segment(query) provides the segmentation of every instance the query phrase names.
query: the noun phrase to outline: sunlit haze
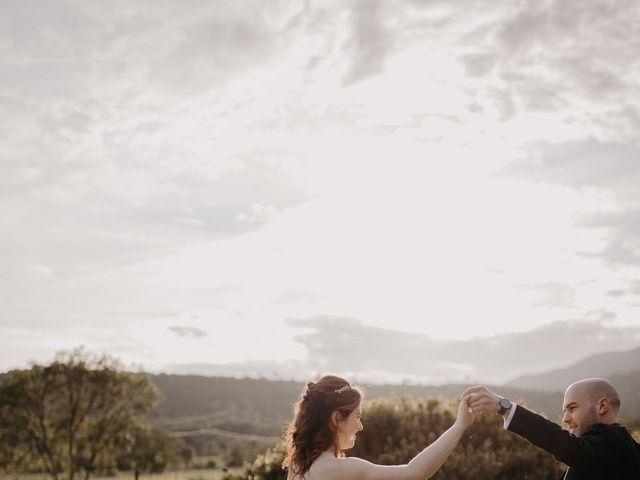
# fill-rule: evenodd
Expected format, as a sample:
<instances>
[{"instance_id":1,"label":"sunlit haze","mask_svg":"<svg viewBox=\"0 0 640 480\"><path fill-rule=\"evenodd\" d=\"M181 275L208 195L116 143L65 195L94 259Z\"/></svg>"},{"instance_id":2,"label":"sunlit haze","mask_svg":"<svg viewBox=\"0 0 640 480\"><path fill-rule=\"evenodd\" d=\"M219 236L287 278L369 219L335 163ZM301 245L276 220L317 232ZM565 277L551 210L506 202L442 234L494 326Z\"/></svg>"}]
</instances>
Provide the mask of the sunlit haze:
<instances>
[{"instance_id":1,"label":"sunlit haze","mask_svg":"<svg viewBox=\"0 0 640 480\"><path fill-rule=\"evenodd\" d=\"M599 1L268 1L0 1L0 300L1 371L47 361L58 351L79 346L117 356L128 366L149 371L298 379L330 372L374 382L507 381L514 376L561 367L598 352L631 349L640 343L640 3Z\"/></svg>"}]
</instances>

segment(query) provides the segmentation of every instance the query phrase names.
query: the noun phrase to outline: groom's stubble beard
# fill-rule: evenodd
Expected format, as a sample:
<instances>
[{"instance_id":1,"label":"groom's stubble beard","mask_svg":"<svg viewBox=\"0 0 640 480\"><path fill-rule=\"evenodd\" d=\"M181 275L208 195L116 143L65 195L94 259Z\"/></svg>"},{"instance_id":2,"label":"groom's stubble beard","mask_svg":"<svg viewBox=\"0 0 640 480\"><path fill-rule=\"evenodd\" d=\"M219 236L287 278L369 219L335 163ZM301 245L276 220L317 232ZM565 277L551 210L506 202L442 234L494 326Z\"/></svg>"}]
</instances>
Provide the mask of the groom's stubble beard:
<instances>
[{"instance_id":1,"label":"groom's stubble beard","mask_svg":"<svg viewBox=\"0 0 640 480\"><path fill-rule=\"evenodd\" d=\"M590 405L588 411L580 421L574 434L577 436L581 436L587 428L592 425L600 422L597 412L596 405Z\"/></svg>"}]
</instances>

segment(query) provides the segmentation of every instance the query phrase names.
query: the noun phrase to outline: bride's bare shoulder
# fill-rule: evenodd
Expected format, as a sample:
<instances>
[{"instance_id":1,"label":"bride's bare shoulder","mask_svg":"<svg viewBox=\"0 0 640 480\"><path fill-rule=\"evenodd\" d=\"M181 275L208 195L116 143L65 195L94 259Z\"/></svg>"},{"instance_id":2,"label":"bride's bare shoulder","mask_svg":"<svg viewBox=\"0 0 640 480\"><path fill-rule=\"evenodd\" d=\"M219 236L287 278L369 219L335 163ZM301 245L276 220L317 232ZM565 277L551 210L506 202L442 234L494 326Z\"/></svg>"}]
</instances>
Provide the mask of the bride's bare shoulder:
<instances>
[{"instance_id":1,"label":"bride's bare shoulder","mask_svg":"<svg viewBox=\"0 0 640 480\"><path fill-rule=\"evenodd\" d=\"M321 455L314 461L309 470L308 480L315 480L324 479L331 480L336 477L335 474L337 470L336 463L339 460L333 456L325 453Z\"/></svg>"},{"instance_id":2,"label":"bride's bare shoulder","mask_svg":"<svg viewBox=\"0 0 640 480\"><path fill-rule=\"evenodd\" d=\"M368 473L367 466L372 464L364 460L354 457L342 458L338 458L328 453L324 453L314 461L309 470L305 474L303 478L288 471L287 480L342 480L354 478L360 479L368 477Z\"/></svg>"},{"instance_id":3,"label":"bride's bare shoulder","mask_svg":"<svg viewBox=\"0 0 640 480\"><path fill-rule=\"evenodd\" d=\"M359 461L361 459L351 458L337 458L330 454L323 454L313 463L305 480L342 480L346 478L352 478L353 468L353 463Z\"/></svg>"}]
</instances>

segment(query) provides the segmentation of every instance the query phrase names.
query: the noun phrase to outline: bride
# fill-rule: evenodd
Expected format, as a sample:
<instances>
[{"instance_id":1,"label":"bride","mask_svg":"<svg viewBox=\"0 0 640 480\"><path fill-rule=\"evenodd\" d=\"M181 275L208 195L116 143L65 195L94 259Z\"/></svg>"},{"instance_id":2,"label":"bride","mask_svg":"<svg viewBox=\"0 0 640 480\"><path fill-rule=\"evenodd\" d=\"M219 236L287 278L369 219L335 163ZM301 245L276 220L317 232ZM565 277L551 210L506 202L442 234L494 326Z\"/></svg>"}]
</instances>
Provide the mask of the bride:
<instances>
[{"instance_id":1,"label":"bride","mask_svg":"<svg viewBox=\"0 0 640 480\"><path fill-rule=\"evenodd\" d=\"M361 413L362 392L342 378L334 376L325 376L316 382L308 383L301 397L295 405L295 416L286 433L287 454L282 467L288 470L287 480L415 480L428 478L435 474L454 449L467 427L473 423L474 417L468 406L468 397L464 397L460 403L455 423L435 441L423 450L405 465L378 465L356 457L345 457L343 452L354 446L357 433L362 430Z\"/></svg>"}]
</instances>

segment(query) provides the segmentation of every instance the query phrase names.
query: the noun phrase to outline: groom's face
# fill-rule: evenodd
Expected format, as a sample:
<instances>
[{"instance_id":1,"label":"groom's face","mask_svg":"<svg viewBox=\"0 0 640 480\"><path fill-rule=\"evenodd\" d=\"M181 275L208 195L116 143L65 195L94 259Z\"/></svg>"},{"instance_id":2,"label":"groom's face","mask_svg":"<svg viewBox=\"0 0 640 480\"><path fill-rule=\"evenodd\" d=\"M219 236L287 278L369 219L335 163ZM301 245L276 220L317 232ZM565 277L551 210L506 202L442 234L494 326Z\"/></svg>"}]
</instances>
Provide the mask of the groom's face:
<instances>
[{"instance_id":1,"label":"groom's face","mask_svg":"<svg viewBox=\"0 0 640 480\"><path fill-rule=\"evenodd\" d=\"M596 409L596 404L579 385L574 386L570 386L565 393L563 408L564 413L563 422L567 425L570 432L577 436L581 436L585 429L599 421Z\"/></svg>"}]
</instances>

